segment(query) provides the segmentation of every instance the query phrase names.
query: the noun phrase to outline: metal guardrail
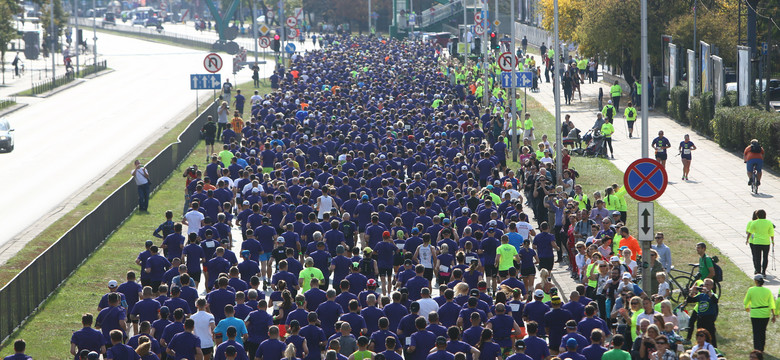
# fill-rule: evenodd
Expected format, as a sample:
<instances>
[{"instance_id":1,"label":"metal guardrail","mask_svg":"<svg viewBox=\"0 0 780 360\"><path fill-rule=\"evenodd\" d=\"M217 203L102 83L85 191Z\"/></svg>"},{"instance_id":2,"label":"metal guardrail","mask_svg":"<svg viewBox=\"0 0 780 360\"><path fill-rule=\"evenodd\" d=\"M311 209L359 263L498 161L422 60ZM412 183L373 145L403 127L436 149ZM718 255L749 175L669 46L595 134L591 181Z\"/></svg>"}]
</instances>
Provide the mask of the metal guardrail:
<instances>
[{"instance_id":1,"label":"metal guardrail","mask_svg":"<svg viewBox=\"0 0 780 360\"><path fill-rule=\"evenodd\" d=\"M84 261L122 224L138 205L137 187L131 178L117 189L22 270L4 286L0 290L0 344L4 344L9 338ZM154 183L156 189L184 160L200 141L199 132L208 115L216 116L216 101L200 114L180 135L177 142L168 146L146 165L151 174L156 174L160 180Z\"/></svg>"},{"instance_id":2,"label":"metal guardrail","mask_svg":"<svg viewBox=\"0 0 780 360\"><path fill-rule=\"evenodd\" d=\"M15 96L11 96L13 97L0 99L0 109L4 109L8 107L12 106L16 104L16 98Z\"/></svg>"},{"instance_id":3,"label":"metal guardrail","mask_svg":"<svg viewBox=\"0 0 780 360\"><path fill-rule=\"evenodd\" d=\"M81 70L78 72L77 77L85 77L99 72L107 69L107 61L103 60L98 62L97 64L91 64L83 66Z\"/></svg>"},{"instance_id":4,"label":"metal guardrail","mask_svg":"<svg viewBox=\"0 0 780 360\"><path fill-rule=\"evenodd\" d=\"M445 20L462 11L464 4L462 0L456 0L447 4L434 6L421 12L421 19L419 22L419 26L423 28L433 25L441 21Z\"/></svg>"},{"instance_id":5,"label":"metal guardrail","mask_svg":"<svg viewBox=\"0 0 780 360\"><path fill-rule=\"evenodd\" d=\"M71 72L65 74L52 79L50 78L37 82L33 82L31 89L31 95L38 95L47 92L71 82L77 77L84 77L106 69L107 65L106 59L97 63L97 65L93 64L85 65L82 70L79 71L78 76Z\"/></svg>"}]
</instances>

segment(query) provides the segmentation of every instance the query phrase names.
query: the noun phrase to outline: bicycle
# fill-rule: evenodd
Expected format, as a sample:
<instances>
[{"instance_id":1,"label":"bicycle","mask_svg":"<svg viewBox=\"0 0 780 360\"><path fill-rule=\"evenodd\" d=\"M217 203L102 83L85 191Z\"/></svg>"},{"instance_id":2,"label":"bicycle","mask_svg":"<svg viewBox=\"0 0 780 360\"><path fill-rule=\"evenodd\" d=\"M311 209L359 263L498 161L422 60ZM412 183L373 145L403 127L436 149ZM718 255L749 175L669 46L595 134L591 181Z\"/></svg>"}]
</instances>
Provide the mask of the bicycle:
<instances>
[{"instance_id":1,"label":"bicycle","mask_svg":"<svg viewBox=\"0 0 780 360\"><path fill-rule=\"evenodd\" d=\"M698 271L699 264L690 263L688 264L691 268L690 272L679 270L672 266L669 272L670 277L672 292L670 299L677 304L685 303L691 289L696 281L700 279L700 275ZM719 297L721 292L720 282L715 282L712 292ZM674 272L684 274L676 276L671 276ZM713 257L713 262L717 262L715 257Z\"/></svg>"},{"instance_id":2,"label":"bicycle","mask_svg":"<svg viewBox=\"0 0 780 360\"><path fill-rule=\"evenodd\" d=\"M752 168L751 181L751 190L754 194L758 194L758 189L759 185L758 174L757 166L754 164Z\"/></svg>"}]
</instances>

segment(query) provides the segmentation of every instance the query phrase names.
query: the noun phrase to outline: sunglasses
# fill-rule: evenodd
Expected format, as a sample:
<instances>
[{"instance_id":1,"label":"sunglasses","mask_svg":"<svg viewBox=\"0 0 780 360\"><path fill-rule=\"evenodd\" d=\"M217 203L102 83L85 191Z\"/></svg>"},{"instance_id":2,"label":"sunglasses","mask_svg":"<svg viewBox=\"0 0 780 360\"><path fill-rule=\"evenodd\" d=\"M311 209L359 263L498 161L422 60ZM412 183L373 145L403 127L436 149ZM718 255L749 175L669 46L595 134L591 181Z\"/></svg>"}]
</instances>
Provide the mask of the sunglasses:
<instances>
[{"instance_id":1,"label":"sunglasses","mask_svg":"<svg viewBox=\"0 0 780 360\"><path fill-rule=\"evenodd\" d=\"M706 335L702 334L697 334L696 337L703 337Z\"/></svg>"},{"instance_id":2,"label":"sunglasses","mask_svg":"<svg viewBox=\"0 0 780 360\"><path fill-rule=\"evenodd\" d=\"M665 345L668 343L666 342L662 341L660 342L656 342L657 345Z\"/></svg>"}]
</instances>

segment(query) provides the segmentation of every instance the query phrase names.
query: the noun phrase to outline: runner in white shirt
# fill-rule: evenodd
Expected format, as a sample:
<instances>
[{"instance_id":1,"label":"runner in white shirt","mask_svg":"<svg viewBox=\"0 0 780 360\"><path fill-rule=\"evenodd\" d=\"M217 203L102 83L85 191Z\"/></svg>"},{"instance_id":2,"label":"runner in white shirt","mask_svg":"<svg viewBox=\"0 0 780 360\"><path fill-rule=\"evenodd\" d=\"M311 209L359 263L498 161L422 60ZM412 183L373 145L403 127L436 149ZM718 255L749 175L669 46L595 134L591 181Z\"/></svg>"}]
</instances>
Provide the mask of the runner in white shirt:
<instances>
[{"instance_id":1,"label":"runner in white shirt","mask_svg":"<svg viewBox=\"0 0 780 360\"><path fill-rule=\"evenodd\" d=\"M256 90L255 89L253 97L252 95L250 99L250 104L253 105L260 105L263 100L264 99L260 96L258 91Z\"/></svg>"},{"instance_id":2,"label":"runner in white shirt","mask_svg":"<svg viewBox=\"0 0 780 360\"><path fill-rule=\"evenodd\" d=\"M323 194L317 200L316 207L318 220L323 220L323 215L326 213L330 213L335 206L335 202L333 198L329 195L330 189L326 186L324 189Z\"/></svg>"},{"instance_id":3,"label":"runner in white shirt","mask_svg":"<svg viewBox=\"0 0 780 360\"><path fill-rule=\"evenodd\" d=\"M182 222L183 224L188 226L187 234L194 233L198 233L203 224L205 217L202 213L198 211L197 205L194 205L184 216ZM193 204L197 204L195 201Z\"/></svg>"},{"instance_id":4,"label":"runner in white shirt","mask_svg":"<svg viewBox=\"0 0 780 360\"><path fill-rule=\"evenodd\" d=\"M206 298L200 298L195 302L198 309L198 311L189 317L194 320L195 325L193 333L201 340L201 349L214 348L213 333L216 326L214 317L212 314L205 311L206 305Z\"/></svg>"},{"instance_id":5,"label":"runner in white shirt","mask_svg":"<svg viewBox=\"0 0 780 360\"><path fill-rule=\"evenodd\" d=\"M520 219L521 220L516 223L517 227L517 232L525 239L529 239L531 235L535 236L536 234L532 225L527 222L527 214L521 214Z\"/></svg>"}]
</instances>

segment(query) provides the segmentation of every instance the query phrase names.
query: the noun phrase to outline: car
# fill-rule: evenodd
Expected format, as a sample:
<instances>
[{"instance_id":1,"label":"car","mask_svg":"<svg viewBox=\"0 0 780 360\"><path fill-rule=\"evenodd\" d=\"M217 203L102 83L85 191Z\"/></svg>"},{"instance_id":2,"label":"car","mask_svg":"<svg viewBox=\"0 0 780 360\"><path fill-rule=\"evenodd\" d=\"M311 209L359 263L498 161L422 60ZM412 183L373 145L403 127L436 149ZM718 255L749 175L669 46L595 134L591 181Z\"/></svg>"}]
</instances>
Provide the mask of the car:
<instances>
[{"instance_id":1,"label":"car","mask_svg":"<svg viewBox=\"0 0 780 360\"><path fill-rule=\"evenodd\" d=\"M14 147L14 138L13 134L14 130L10 125L7 119L3 118L0 118L0 149L4 150L5 152L9 152L13 151Z\"/></svg>"},{"instance_id":2,"label":"car","mask_svg":"<svg viewBox=\"0 0 780 360\"><path fill-rule=\"evenodd\" d=\"M768 89L767 87L767 83L765 79L755 79L755 88L761 87L762 92L768 92L770 101L780 100L780 79L770 79L768 83ZM726 84L726 91L737 91L737 82L730 82Z\"/></svg>"},{"instance_id":3,"label":"car","mask_svg":"<svg viewBox=\"0 0 780 360\"><path fill-rule=\"evenodd\" d=\"M102 21L102 26L111 25L116 25L116 16L114 13L110 12L106 12Z\"/></svg>"},{"instance_id":4,"label":"car","mask_svg":"<svg viewBox=\"0 0 780 360\"><path fill-rule=\"evenodd\" d=\"M160 18L154 17L150 17L146 19L145 18L143 25L145 27L155 26L154 27L161 25L161 23Z\"/></svg>"}]
</instances>

